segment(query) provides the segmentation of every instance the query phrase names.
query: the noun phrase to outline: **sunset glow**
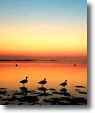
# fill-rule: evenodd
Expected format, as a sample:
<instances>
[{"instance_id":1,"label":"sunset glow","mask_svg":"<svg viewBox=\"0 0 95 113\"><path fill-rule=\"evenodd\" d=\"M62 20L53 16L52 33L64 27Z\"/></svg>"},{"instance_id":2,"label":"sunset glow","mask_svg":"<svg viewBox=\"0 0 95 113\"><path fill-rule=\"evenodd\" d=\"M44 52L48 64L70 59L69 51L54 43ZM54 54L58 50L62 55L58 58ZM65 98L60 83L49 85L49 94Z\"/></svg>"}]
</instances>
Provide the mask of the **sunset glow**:
<instances>
[{"instance_id":1,"label":"sunset glow","mask_svg":"<svg viewBox=\"0 0 95 113\"><path fill-rule=\"evenodd\" d=\"M0 105L82 105L87 105L87 46L87 0L0 0Z\"/></svg>"},{"instance_id":2,"label":"sunset glow","mask_svg":"<svg viewBox=\"0 0 95 113\"><path fill-rule=\"evenodd\" d=\"M72 3L60 0L57 3L57 0L52 0L52 2L49 1L51 0L46 0L45 2L42 0L27 0L29 1L23 0L25 1L19 0L14 1L8 0L8 4L5 4L3 0L0 0L0 56L51 56L87 56L87 21L86 10L82 7L86 5L86 1L84 0L75 0L74 4L70 4ZM69 7L65 7L65 5L67 6Z\"/></svg>"}]
</instances>

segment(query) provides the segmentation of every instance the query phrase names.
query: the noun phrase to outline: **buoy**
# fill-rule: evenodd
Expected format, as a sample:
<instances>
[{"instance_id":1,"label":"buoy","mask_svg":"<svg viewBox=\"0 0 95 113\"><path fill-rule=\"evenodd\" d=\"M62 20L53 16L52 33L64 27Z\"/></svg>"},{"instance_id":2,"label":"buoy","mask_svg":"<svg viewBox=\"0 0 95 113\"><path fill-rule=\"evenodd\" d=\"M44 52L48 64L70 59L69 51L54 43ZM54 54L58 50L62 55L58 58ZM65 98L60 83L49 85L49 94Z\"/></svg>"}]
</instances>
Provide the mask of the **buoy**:
<instances>
[{"instance_id":1,"label":"buoy","mask_svg":"<svg viewBox=\"0 0 95 113\"><path fill-rule=\"evenodd\" d=\"M18 66L18 64L15 65Z\"/></svg>"}]
</instances>

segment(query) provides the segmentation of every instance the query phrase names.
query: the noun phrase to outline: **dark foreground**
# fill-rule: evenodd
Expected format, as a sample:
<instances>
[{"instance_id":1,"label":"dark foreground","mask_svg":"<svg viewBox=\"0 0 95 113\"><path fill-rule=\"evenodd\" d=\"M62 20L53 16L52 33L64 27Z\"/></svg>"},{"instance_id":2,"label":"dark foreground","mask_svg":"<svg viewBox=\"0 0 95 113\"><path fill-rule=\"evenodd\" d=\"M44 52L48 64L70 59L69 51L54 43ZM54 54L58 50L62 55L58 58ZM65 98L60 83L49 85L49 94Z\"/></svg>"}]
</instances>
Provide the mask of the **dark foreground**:
<instances>
[{"instance_id":1,"label":"dark foreground","mask_svg":"<svg viewBox=\"0 0 95 113\"><path fill-rule=\"evenodd\" d=\"M29 90L25 87L20 87L20 89L18 90L9 90L6 88L0 88L0 104L3 105L87 105L87 99L86 99L82 97L75 97L70 94L67 90L66 88L63 88L58 91L57 90L52 88L48 89L44 87L40 87L37 89L33 90ZM81 88L86 88L83 86L75 86L75 90L82 95L87 95L87 92L83 92L82 93Z\"/></svg>"}]
</instances>

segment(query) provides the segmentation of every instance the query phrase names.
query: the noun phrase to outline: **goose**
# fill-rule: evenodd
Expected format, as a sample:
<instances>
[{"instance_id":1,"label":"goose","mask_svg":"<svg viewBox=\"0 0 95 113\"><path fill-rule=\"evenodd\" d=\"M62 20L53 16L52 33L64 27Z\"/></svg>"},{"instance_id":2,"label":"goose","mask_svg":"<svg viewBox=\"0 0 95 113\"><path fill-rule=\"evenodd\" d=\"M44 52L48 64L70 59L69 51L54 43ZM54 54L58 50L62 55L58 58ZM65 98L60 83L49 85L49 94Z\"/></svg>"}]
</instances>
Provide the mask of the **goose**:
<instances>
[{"instance_id":1,"label":"goose","mask_svg":"<svg viewBox=\"0 0 95 113\"><path fill-rule=\"evenodd\" d=\"M68 85L67 84L66 82L68 81L66 79L65 82L64 82L59 85L64 86Z\"/></svg>"},{"instance_id":2,"label":"goose","mask_svg":"<svg viewBox=\"0 0 95 113\"><path fill-rule=\"evenodd\" d=\"M25 83L29 82L28 81L27 79L28 77L26 75L26 79L20 81L21 84L22 82L23 86L24 88Z\"/></svg>"},{"instance_id":3,"label":"goose","mask_svg":"<svg viewBox=\"0 0 95 113\"><path fill-rule=\"evenodd\" d=\"M38 84L42 84L42 86L47 83L46 78L43 78L45 79L39 82L38 83Z\"/></svg>"}]
</instances>

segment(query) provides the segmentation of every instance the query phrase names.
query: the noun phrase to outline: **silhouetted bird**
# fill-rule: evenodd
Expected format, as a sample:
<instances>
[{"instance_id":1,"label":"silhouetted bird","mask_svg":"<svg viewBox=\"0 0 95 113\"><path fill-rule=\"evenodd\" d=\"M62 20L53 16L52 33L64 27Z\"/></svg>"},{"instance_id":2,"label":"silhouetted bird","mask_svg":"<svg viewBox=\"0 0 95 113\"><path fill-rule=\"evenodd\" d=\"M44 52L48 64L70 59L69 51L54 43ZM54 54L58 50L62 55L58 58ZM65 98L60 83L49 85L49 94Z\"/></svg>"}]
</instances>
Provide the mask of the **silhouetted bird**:
<instances>
[{"instance_id":1,"label":"silhouetted bird","mask_svg":"<svg viewBox=\"0 0 95 113\"><path fill-rule=\"evenodd\" d=\"M73 65L76 66L76 64Z\"/></svg>"},{"instance_id":2,"label":"silhouetted bird","mask_svg":"<svg viewBox=\"0 0 95 113\"><path fill-rule=\"evenodd\" d=\"M38 84L42 84L42 86L47 83L46 78L43 78L45 79L39 82L38 83Z\"/></svg>"},{"instance_id":3,"label":"silhouetted bird","mask_svg":"<svg viewBox=\"0 0 95 113\"><path fill-rule=\"evenodd\" d=\"M66 82L68 81L66 79L65 82L64 82L59 85L64 86L68 85L67 84Z\"/></svg>"},{"instance_id":4,"label":"silhouetted bird","mask_svg":"<svg viewBox=\"0 0 95 113\"><path fill-rule=\"evenodd\" d=\"M26 79L19 82L23 84L23 88L24 86L24 84L28 82L27 78L29 77L26 77Z\"/></svg>"}]
</instances>

